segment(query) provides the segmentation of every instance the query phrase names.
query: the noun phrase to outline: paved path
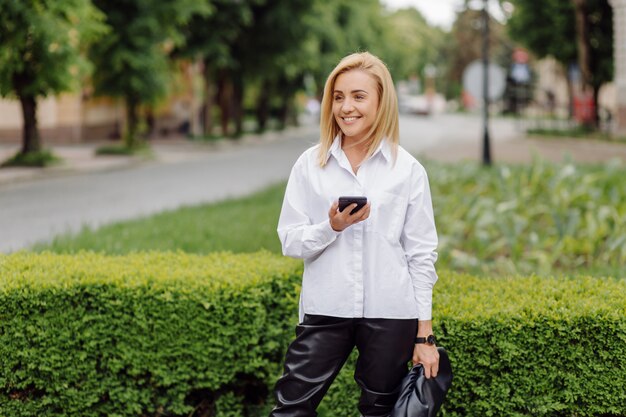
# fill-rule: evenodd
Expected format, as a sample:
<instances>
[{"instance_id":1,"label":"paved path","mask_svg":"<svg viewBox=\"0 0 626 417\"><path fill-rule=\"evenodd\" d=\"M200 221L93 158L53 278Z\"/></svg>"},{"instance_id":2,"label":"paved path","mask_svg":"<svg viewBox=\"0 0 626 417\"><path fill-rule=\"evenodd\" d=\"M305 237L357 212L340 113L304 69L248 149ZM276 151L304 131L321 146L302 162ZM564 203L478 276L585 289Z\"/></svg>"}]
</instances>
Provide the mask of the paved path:
<instances>
[{"instance_id":1,"label":"paved path","mask_svg":"<svg viewBox=\"0 0 626 417\"><path fill-rule=\"evenodd\" d=\"M84 224L93 227L114 221L142 216L181 206L215 201L229 197L241 196L287 178L293 162L303 150L317 142L318 132L316 127L310 125L281 133L243 139L240 144L219 146L200 145L187 142L161 142L154 145L156 158L150 162L139 162L135 159L93 157L93 145L85 145L55 148L55 152L62 154L68 160L68 166L49 170L0 170L0 252L9 252L25 248L37 241L47 240L59 233L79 231ZM479 117L463 115L441 115L428 118L401 116L401 144L411 152L440 160L478 159L481 154L481 126ZM516 130L514 120L499 119L492 122L491 127L495 160L524 161L531 157L534 142L527 140ZM610 147L596 156L602 160L621 155L626 162L626 146L616 148ZM558 146L559 150L549 154L550 158L559 160L563 158L563 148ZM15 150L0 146L0 158ZM592 153L589 149L579 153L586 157ZM538 141L539 153L546 142ZM573 146L582 146L585 142L577 141ZM584 145L592 148L600 145Z\"/></svg>"}]
</instances>

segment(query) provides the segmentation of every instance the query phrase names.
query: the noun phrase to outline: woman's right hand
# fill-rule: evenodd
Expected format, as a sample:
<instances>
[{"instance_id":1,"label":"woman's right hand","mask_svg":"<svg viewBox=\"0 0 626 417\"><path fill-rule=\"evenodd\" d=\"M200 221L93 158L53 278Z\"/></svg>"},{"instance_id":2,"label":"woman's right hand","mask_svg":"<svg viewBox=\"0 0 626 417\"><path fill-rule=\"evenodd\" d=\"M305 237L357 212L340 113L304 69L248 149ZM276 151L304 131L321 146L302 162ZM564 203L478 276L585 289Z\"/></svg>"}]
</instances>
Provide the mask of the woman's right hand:
<instances>
[{"instance_id":1,"label":"woman's right hand","mask_svg":"<svg viewBox=\"0 0 626 417\"><path fill-rule=\"evenodd\" d=\"M358 223L367 219L370 213L370 204L369 202L358 211L351 215L352 210L357 206L356 202L348 206L341 212L338 209L338 201L335 201L332 205L329 211L329 218L331 227L336 231L339 232L354 224Z\"/></svg>"}]
</instances>

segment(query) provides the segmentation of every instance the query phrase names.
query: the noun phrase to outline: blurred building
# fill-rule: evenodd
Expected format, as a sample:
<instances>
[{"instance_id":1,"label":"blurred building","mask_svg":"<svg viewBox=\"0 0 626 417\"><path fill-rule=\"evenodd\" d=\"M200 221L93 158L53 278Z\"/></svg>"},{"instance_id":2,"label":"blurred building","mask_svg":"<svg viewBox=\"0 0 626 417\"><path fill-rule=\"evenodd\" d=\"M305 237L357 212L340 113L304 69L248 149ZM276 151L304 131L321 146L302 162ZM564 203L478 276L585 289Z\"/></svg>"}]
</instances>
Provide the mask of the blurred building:
<instances>
[{"instance_id":1,"label":"blurred building","mask_svg":"<svg viewBox=\"0 0 626 417\"><path fill-rule=\"evenodd\" d=\"M535 63L533 68L536 73L536 82L533 94L533 101L536 110L543 114L549 113L561 118L565 118L569 116L570 106L570 97L569 88L571 88L567 81L567 70L557 61L553 58L549 57L540 60ZM616 115L618 109L616 98L616 86L614 82L604 84L600 90L598 100L598 105L602 114Z\"/></svg>"},{"instance_id":2,"label":"blurred building","mask_svg":"<svg viewBox=\"0 0 626 417\"><path fill-rule=\"evenodd\" d=\"M125 108L122 101L105 97L94 97L87 86L82 92L63 94L38 100L37 117L39 130L44 144L73 143L119 139L122 135L125 123ZM148 127L150 136L169 137L188 133L190 128L195 121L193 116L199 113L199 100L196 96L195 79L200 75L194 65L182 62L174 77L168 98L155 107L153 117L146 118L153 124ZM19 100L0 99L0 143L21 143L23 121Z\"/></svg>"},{"instance_id":3,"label":"blurred building","mask_svg":"<svg viewBox=\"0 0 626 417\"><path fill-rule=\"evenodd\" d=\"M615 129L617 134L626 136L626 0L609 0L613 8L614 46L614 51L615 73L614 78L616 86L616 118Z\"/></svg>"}]
</instances>

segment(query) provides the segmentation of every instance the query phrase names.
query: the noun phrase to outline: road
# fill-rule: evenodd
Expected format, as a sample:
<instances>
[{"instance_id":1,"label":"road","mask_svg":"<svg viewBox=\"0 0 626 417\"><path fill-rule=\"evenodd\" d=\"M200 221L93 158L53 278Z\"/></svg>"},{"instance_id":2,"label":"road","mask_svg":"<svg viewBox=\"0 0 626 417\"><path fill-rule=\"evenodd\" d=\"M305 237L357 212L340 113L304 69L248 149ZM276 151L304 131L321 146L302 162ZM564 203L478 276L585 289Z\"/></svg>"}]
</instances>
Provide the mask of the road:
<instances>
[{"instance_id":1,"label":"road","mask_svg":"<svg viewBox=\"0 0 626 417\"><path fill-rule=\"evenodd\" d=\"M196 146L186 153L171 149L173 153L179 152L179 157L161 159L153 162L106 172L90 172L36 180L0 186L0 252L10 252L26 248L36 242L49 240L57 234L78 231L84 226L95 227L111 222L143 216L185 205L213 202L226 198L241 196L286 179L295 160L302 151L318 141L317 129L310 127L293 136L230 147L217 151ZM448 149L452 153L461 147L475 149L480 156L481 126L480 117L461 115L439 115L428 118L401 116L401 145L414 154L427 153L429 149ZM494 120L491 127L495 141L510 141L519 137L512 121ZM168 152L167 148L161 148L159 152Z\"/></svg>"}]
</instances>

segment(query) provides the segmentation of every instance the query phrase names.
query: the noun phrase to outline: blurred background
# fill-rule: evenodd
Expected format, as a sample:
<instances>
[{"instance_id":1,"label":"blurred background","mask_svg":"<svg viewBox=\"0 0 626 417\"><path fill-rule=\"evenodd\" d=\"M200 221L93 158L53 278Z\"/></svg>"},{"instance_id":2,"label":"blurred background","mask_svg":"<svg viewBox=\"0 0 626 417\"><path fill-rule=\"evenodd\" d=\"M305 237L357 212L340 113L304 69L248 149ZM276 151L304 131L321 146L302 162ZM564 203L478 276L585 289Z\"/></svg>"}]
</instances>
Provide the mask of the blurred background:
<instances>
[{"instance_id":1,"label":"blurred background","mask_svg":"<svg viewBox=\"0 0 626 417\"><path fill-rule=\"evenodd\" d=\"M429 170L440 237L440 267L484 273L584 273L622 275L626 261L626 195L623 165L626 155L626 0L438 0L201 0L59 0L52 3L0 1L0 205L0 251L11 251L34 247L64 251L91 249L117 253L147 249L182 249L190 252L279 250L275 230L284 183L297 156L318 140L319 107L325 78L342 57L355 51L369 51L386 61L397 86L401 119L401 144L424 162ZM244 196L278 183L273 189L241 203L240 210L205 207L195 214L172 212L173 217L136 224L129 220L187 206ZM495 162L495 170L480 169Z\"/></svg>"},{"instance_id":2,"label":"blurred background","mask_svg":"<svg viewBox=\"0 0 626 417\"><path fill-rule=\"evenodd\" d=\"M454 363L455 382L442 412L445 416L626 417L626 88L626 0L0 0L0 416L176 416L231 417L268 415L272 386L281 372L284 349L293 336L301 263L282 257L276 229L287 178L299 154L319 141L319 107L325 78L343 56L368 50L386 61L397 88L400 112L400 144L425 166L429 179L439 240L437 270L441 278L434 291L435 333ZM345 367L319 409L321 417L356 416L357 388L349 365Z\"/></svg>"},{"instance_id":3,"label":"blurred background","mask_svg":"<svg viewBox=\"0 0 626 417\"><path fill-rule=\"evenodd\" d=\"M145 138L183 136L192 138L231 137L297 124L301 114L317 114L325 77L343 55L366 49L386 61L398 87L401 112L426 116L432 113L474 111L482 107L481 66L470 67L483 57L484 40L488 40L492 113L522 117L526 129L547 133L562 132L577 134L584 132L624 133L624 100L614 80L626 77L615 73L613 50L622 51L619 26L609 1L451 0L437 2L390 0L266 0L140 1L62 0L51 6L32 7L31 2L1 2L0 107L0 142L22 144L22 153L41 151L41 145L124 139L129 148Z\"/></svg>"}]
</instances>

